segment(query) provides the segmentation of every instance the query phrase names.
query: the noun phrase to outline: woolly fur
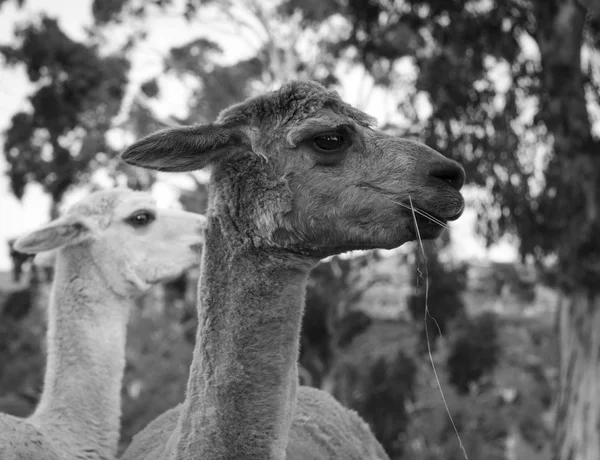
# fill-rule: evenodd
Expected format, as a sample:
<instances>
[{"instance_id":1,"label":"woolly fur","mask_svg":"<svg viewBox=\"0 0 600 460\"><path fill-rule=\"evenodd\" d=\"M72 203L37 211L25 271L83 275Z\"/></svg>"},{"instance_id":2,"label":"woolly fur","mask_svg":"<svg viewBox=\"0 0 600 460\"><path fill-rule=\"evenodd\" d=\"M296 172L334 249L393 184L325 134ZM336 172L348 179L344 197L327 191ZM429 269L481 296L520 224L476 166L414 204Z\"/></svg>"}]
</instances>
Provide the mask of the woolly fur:
<instances>
[{"instance_id":1,"label":"woolly fur","mask_svg":"<svg viewBox=\"0 0 600 460\"><path fill-rule=\"evenodd\" d=\"M135 298L154 282L178 276L198 260L196 245L202 245L203 239L200 230L206 225L203 216L181 211L158 211L150 194L121 190L93 193L71 208L67 215L16 241L17 249L28 252L53 251L52 258L49 253L38 253L55 260L55 275L49 307L48 353L43 392L35 413L25 420L0 413L0 460L107 460L115 458L120 426L120 393L125 361L126 323ZM134 213L150 210L156 213L156 220L140 232L122 221Z\"/></svg>"},{"instance_id":2,"label":"woolly fur","mask_svg":"<svg viewBox=\"0 0 600 460\"><path fill-rule=\"evenodd\" d=\"M307 276L320 258L353 249L394 248L416 237L412 215L393 201L413 201L442 219L458 217L464 204L458 189L465 177L461 166L424 145L394 137L372 129L373 119L342 101L336 93L311 82L291 82L277 91L242 102L222 112L215 123L168 130L147 137L130 146L121 156L126 163L166 171L190 171L211 165L208 222L199 288L197 340L184 403L178 410L165 413L138 435L122 458L127 460L166 459L179 460L388 459L384 451L362 419L319 390L298 387L297 364L300 330ZM332 152L320 150L313 141L314 137L333 132L341 134L344 147ZM437 237L441 229L425 223L421 229L421 237Z\"/></svg>"}]
</instances>

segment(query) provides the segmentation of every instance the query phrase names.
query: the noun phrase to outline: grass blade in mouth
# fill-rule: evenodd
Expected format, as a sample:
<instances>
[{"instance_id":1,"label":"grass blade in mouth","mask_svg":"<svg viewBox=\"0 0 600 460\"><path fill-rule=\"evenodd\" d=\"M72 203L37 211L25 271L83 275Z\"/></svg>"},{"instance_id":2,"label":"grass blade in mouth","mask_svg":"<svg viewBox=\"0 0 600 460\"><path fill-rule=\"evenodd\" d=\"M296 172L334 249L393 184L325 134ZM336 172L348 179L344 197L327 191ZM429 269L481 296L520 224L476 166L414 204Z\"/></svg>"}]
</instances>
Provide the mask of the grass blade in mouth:
<instances>
[{"instance_id":1,"label":"grass blade in mouth","mask_svg":"<svg viewBox=\"0 0 600 460\"><path fill-rule=\"evenodd\" d=\"M412 213L418 242L425 264L425 309L424 324L427 343L428 353L432 368L442 399L444 405L452 426L458 439L459 445L466 460L469 460L467 453L452 416L444 395L432 355L429 335L427 325L427 317L431 318L440 330L439 326L436 320L430 314L428 305L429 279L427 264L427 259L417 222L416 215L418 211L413 205L411 197L409 196L410 207L408 206ZM397 203L404 206L406 206L401 203Z\"/></svg>"},{"instance_id":2,"label":"grass blade in mouth","mask_svg":"<svg viewBox=\"0 0 600 460\"><path fill-rule=\"evenodd\" d=\"M409 198L411 205L407 205L401 202L396 201L384 195L383 196L390 201L412 211L412 212L420 215L427 218L433 222L444 228L449 229L449 225L443 222L437 218L426 212L418 208L415 208L412 204L412 200Z\"/></svg>"}]
</instances>

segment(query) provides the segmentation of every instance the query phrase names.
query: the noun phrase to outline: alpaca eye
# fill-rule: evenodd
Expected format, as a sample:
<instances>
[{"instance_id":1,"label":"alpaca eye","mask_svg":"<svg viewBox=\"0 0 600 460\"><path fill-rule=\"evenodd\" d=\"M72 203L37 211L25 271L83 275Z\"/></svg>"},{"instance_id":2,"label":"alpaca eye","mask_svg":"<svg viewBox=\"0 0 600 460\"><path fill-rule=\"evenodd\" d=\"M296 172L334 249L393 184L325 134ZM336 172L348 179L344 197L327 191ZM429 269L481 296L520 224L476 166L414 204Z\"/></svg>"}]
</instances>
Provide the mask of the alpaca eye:
<instances>
[{"instance_id":1,"label":"alpaca eye","mask_svg":"<svg viewBox=\"0 0 600 460\"><path fill-rule=\"evenodd\" d=\"M313 137L313 142L314 146L320 151L329 153L336 152L347 146L347 139L345 135L340 133L329 133L323 134Z\"/></svg>"},{"instance_id":2,"label":"alpaca eye","mask_svg":"<svg viewBox=\"0 0 600 460\"><path fill-rule=\"evenodd\" d=\"M134 227L138 228L143 227L148 225L155 220L155 216L152 212L148 211L138 211L130 216L130 217L125 220Z\"/></svg>"}]
</instances>

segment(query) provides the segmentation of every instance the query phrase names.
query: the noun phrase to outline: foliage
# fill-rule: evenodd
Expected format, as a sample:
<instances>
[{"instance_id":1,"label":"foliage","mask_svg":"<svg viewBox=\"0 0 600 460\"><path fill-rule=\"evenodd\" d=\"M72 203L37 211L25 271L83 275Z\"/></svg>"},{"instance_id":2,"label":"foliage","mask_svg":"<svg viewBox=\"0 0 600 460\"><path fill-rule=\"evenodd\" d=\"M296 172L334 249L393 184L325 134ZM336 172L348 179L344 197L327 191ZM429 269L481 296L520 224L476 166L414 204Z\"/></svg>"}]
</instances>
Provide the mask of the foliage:
<instances>
[{"instance_id":1,"label":"foliage","mask_svg":"<svg viewBox=\"0 0 600 460\"><path fill-rule=\"evenodd\" d=\"M32 259L32 256L27 254L21 253L15 250L13 246L16 239L12 239L7 241L9 253L12 265L12 272L13 282L19 282L22 271L23 265L27 263L28 260Z\"/></svg>"},{"instance_id":2,"label":"foliage","mask_svg":"<svg viewBox=\"0 0 600 460\"><path fill-rule=\"evenodd\" d=\"M468 392L473 384L478 383L482 377L492 371L497 364L499 359L500 347L496 314L487 312L472 318L462 318L453 330L446 365L447 365L449 382L455 385L459 393L464 394Z\"/></svg>"},{"instance_id":3,"label":"foliage","mask_svg":"<svg viewBox=\"0 0 600 460\"><path fill-rule=\"evenodd\" d=\"M81 173L87 170L97 153L108 150L105 135L113 118L119 110L127 81L128 61L120 56L100 56L97 49L92 45L77 42L69 38L60 28L56 20L44 16L39 23L32 23L18 30L18 44L0 49L9 65L24 65L31 82L36 83L36 89L30 97L31 111L22 111L12 117L11 124L5 134L4 151L9 167L8 172L12 191L20 199L28 182L39 182L50 195L54 204L58 204L69 187L75 184Z\"/></svg>"},{"instance_id":4,"label":"foliage","mask_svg":"<svg viewBox=\"0 0 600 460\"><path fill-rule=\"evenodd\" d=\"M507 458L548 460L552 440L551 425L544 420L552 410L551 389L554 384L551 377L555 373L556 355L552 349L553 333L551 323L544 324L539 317L532 321L522 316L509 320L500 317L493 321L497 328L497 341L502 344L502 352L493 371L488 374L486 379L467 393L461 393L450 382L450 369L446 367L447 353L440 348L434 355L438 376L450 413L459 433L469 458L503 459ZM457 437L443 402L429 363L423 361L419 368L414 404L410 408L410 423L406 433L406 458L430 460L464 459Z\"/></svg>"},{"instance_id":5,"label":"foliage","mask_svg":"<svg viewBox=\"0 0 600 460\"><path fill-rule=\"evenodd\" d=\"M92 14L95 20L98 24L102 24L107 23L112 20L115 20L122 11L125 5L126 1L124 0L94 0L92 4Z\"/></svg>"},{"instance_id":6,"label":"foliage","mask_svg":"<svg viewBox=\"0 0 600 460\"><path fill-rule=\"evenodd\" d=\"M25 1L26 0L16 0L15 3L16 3L18 7L22 7L24 5ZM3 5L3 4L8 0L0 0L0 9Z\"/></svg>"},{"instance_id":7,"label":"foliage","mask_svg":"<svg viewBox=\"0 0 600 460\"><path fill-rule=\"evenodd\" d=\"M418 358L413 354L414 342L414 331L406 321L388 321L374 320L371 326L340 352L331 369L325 386L342 404L355 410L369 423L376 436L393 459L401 458L406 445L405 434L411 418L410 409L415 400L419 371Z\"/></svg>"},{"instance_id":8,"label":"foliage","mask_svg":"<svg viewBox=\"0 0 600 460\"><path fill-rule=\"evenodd\" d=\"M9 293L0 310L0 317L4 323L14 322L18 323L23 318L28 315L33 305L33 292L29 289L19 289ZM11 341L8 337L6 341Z\"/></svg>"},{"instance_id":9,"label":"foliage","mask_svg":"<svg viewBox=\"0 0 600 460\"><path fill-rule=\"evenodd\" d=\"M173 0L145 0L141 2L137 2L129 0L93 0L92 7L92 14L97 25L104 25L111 22L120 23L131 17L143 18L155 11L164 12L165 9L173 4ZM198 0L185 0L184 5L183 15L189 18L196 12L201 2ZM213 0L204 0L204 5L215 1Z\"/></svg>"},{"instance_id":10,"label":"foliage","mask_svg":"<svg viewBox=\"0 0 600 460\"><path fill-rule=\"evenodd\" d=\"M448 332L449 325L454 318L464 314L464 308L461 293L466 287L465 267L451 268L444 265L439 259L436 253L432 250L433 246L428 244L426 253L427 259L427 273L417 261L417 269L413 271L413 279L411 284L416 287L414 292L408 296L407 305L410 313L421 333L421 350L427 350L427 341L429 336L430 347L435 348L437 339ZM425 283L425 276L428 276L429 282ZM418 250L417 256L422 257ZM429 313L425 314L426 307Z\"/></svg>"},{"instance_id":11,"label":"foliage","mask_svg":"<svg viewBox=\"0 0 600 460\"><path fill-rule=\"evenodd\" d=\"M379 259L377 252L352 258L334 257L327 261L321 262L311 273L307 286L306 303L301 340L300 362L311 374L313 386L320 387L327 372L331 367L339 350L348 346L356 336L370 326L370 320L366 314L355 310L366 292L373 287L388 280L387 276L370 274Z\"/></svg>"},{"instance_id":12,"label":"foliage","mask_svg":"<svg viewBox=\"0 0 600 460\"><path fill-rule=\"evenodd\" d=\"M259 57L242 60L232 65L223 65L215 64L207 67L206 62L212 61L222 53L221 48L211 40L200 38L180 47L171 49L169 55L165 60L165 66L168 71L172 71L180 77L190 76L199 80L200 84L190 100L190 118L185 122L208 122L214 120L223 109L249 96L251 84L262 77L263 64Z\"/></svg>"},{"instance_id":13,"label":"foliage","mask_svg":"<svg viewBox=\"0 0 600 460\"><path fill-rule=\"evenodd\" d=\"M127 364L124 381L123 409L121 443L122 448L128 445L132 437L157 416L181 402L184 398L188 372L192 357L193 341L186 337L184 324L182 320L186 307L180 295L177 299L166 297L162 299L156 295L161 291L156 290L140 300L138 309L133 313L128 330Z\"/></svg>"},{"instance_id":14,"label":"foliage","mask_svg":"<svg viewBox=\"0 0 600 460\"><path fill-rule=\"evenodd\" d=\"M369 389L362 399L355 400L351 407L358 411L365 420L369 423L378 439L388 454L393 458L402 456L405 447L401 437L406 431L410 418L407 409L407 401L414 399L414 393L417 368L414 359L401 350L391 362L386 362L385 358L380 358L372 364L365 386Z\"/></svg>"},{"instance_id":15,"label":"foliage","mask_svg":"<svg viewBox=\"0 0 600 460\"><path fill-rule=\"evenodd\" d=\"M597 91L600 77L591 64L583 67L579 63L579 51L552 52L566 46L592 45L598 41L598 19L590 18L585 34L572 28L575 40L554 37L555 17L563 6L554 0L549 7L541 0L446 1L438 0L410 0L406 2L285 0L271 4L230 0L222 2L188 0L179 6L171 0L136 2L127 0L94 0L92 7L96 29L169 12L200 23L208 11L220 11L219 20L235 29L253 34L261 43L254 55L234 64L222 64L220 46L205 35L172 50L165 60L164 71L196 79L199 85L193 85L188 122L212 120L222 108L268 86L272 86L290 78L313 78L330 85L338 83L337 65L349 61L363 67L373 76L375 84L393 94L402 89L407 98L398 100L398 107L411 123L407 132L464 163L469 181L489 190L495 207L479 207L479 223L490 243L506 232L516 232L520 238L522 253L541 258L556 251L568 269L560 272L564 281L592 282L599 251L592 236L597 226L593 205L596 201L594 154L599 144L591 134L590 119L585 106L587 92L591 104ZM69 158L76 155L51 138L52 130L40 137L38 117L23 113L15 115L13 139L4 150L29 152L11 163L11 181L16 194L20 196L27 181L40 181L58 198L90 160L86 155L79 155L76 163ZM46 55L80 45L95 57L90 61L101 76L116 76L114 87L119 88L121 71L101 73L106 66L96 66L97 50L82 44L74 44L47 25L45 35L30 25L27 29L33 37L48 38L21 49L20 61L31 67L25 56L29 53L39 54L40 43L47 43ZM44 161L23 159L40 157L41 145L50 145L60 167L48 168ZM156 74L143 83L140 94L150 99L160 94ZM416 78L409 87L397 64L410 62L417 68ZM85 135L95 148L103 148L102 124L95 135ZM40 94L38 103L58 98L55 87ZM313 57L302 51L301 40L319 47ZM424 116L417 109L425 99L432 113ZM72 130L72 115L61 109L68 129ZM535 175L534 164L546 166L543 178ZM59 69L69 75L72 68L60 63ZM143 40L144 34L132 34L131 41ZM49 74L54 80L56 73L50 65ZM14 61L14 49L5 54ZM53 86L70 88L65 82Z\"/></svg>"},{"instance_id":16,"label":"foliage","mask_svg":"<svg viewBox=\"0 0 600 460\"><path fill-rule=\"evenodd\" d=\"M0 296L0 364L0 396L12 396L12 400L19 401L19 404L0 405L0 412L12 408L17 411L13 415L28 415L32 412L41 391L45 361L45 342L39 338L45 336L46 326L45 317L46 307L44 303L47 293L46 287L35 284L28 288L16 290ZM6 400L2 398L0 403L5 404Z\"/></svg>"},{"instance_id":17,"label":"foliage","mask_svg":"<svg viewBox=\"0 0 600 460\"><path fill-rule=\"evenodd\" d=\"M505 444L508 433L508 416L499 410L498 400L494 395L487 393L468 400L461 399L449 394L445 391L449 404L450 411L466 452L470 458L497 460L503 460L507 458ZM465 458L450 420L444 408L438 406L434 410L424 413L422 417L415 417L409 432L409 437L415 440L408 449L409 457L416 460L461 460Z\"/></svg>"}]
</instances>

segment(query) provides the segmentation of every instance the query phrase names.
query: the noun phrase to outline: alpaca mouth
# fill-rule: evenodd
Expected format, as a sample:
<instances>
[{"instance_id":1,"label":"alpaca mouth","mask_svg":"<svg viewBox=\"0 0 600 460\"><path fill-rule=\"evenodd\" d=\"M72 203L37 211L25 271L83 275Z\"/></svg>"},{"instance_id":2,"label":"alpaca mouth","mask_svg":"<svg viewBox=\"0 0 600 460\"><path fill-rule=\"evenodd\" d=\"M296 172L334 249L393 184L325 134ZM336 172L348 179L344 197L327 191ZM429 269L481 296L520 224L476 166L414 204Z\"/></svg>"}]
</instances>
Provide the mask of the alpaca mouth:
<instances>
[{"instance_id":1,"label":"alpaca mouth","mask_svg":"<svg viewBox=\"0 0 600 460\"><path fill-rule=\"evenodd\" d=\"M458 210L459 211L452 210L452 213L447 215L443 216L434 212L426 210L426 208L421 208L421 210L425 211L425 212L438 220L445 222L450 221L454 221L461 217L464 211L464 202L463 202Z\"/></svg>"},{"instance_id":2,"label":"alpaca mouth","mask_svg":"<svg viewBox=\"0 0 600 460\"><path fill-rule=\"evenodd\" d=\"M442 201L443 200L438 201L434 206L428 207L418 202L412 202L408 207L414 207L414 211L418 214L422 214L425 217L433 217L434 219L445 223L449 221L454 221L461 217L465 208L465 203L464 199L460 193L456 191L456 193ZM433 207L437 210L430 209Z\"/></svg>"},{"instance_id":3,"label":"alpaca mouth","mask_svg":"<svg viewBox=\"0 0 600 460\"><path fill-rule=\"evenodd\" d=\"M448 229L447 219L445 218L428 213L424 215L426 213L419 213L415 211L412 215L414 222L418 227L423 228L439 229L440 231L443 229ZM410 213L412 211L407 211Z\"/></svg>"},{"instance_id":4,"label":"alpaca mouth","mask_svg":"<svg viewBox=\"0 0 600 460\"><path fill-rule=\"evenodd\" d=\"M454 200L444 205L436 202L436 206L427 207L413 201L409 197L409 204L393 201L403 207L406 213L410 214L413 220L415 235L417 238L430 239L437 238L444 229L451 229L447 221L453 221L459 218L462 214L464 210L464 201L460 195L460 202ZM430 209L433 207L437 210Z\"/></svg>"},{"instance_id":5,"label":"alpaca mouth","mask_svg":"<svg viewBox=\"0 0 600 460\"><path fill-rule=\"evenodd\" d=\"M464 202L460 204L460 206L457 211L455 205L453 210L451 207L448 214L442 214L437 211L433 211L426 207L409 200L408 204L396 201L393 201L407 210L407 212L411 213L418 223L435 224L443 228L449 228L448 221L453 221L458 219L462 214L464 210Z\"/></svg>"},{"instance_id":6,"label":"alpaca mouth","mask_svg":"<svg viewBox=\"0 0 600 460\"><path fill-rule=\"evenodd\" d=\"M463 213L465 206L464 199L458 190L453 192L450 197L446 197L447 204L436 202L437 211L432 211L431 207L423 206L420 202L413 200L410 196L404 200L393 197L389 191L373 185L365 183L360 183L357 187L374 191L380 196L402 207L415 214L423 221L423 218L428 219L432 222L447 228L447 222L457 220ZM439 208L446 210L447 208L449 213L440 213Z\"/></svg>"},{"instance_id":7,"label":"alpaca mouth","mask_svg":"<svg viewBox=\"0 0 600 460\"><path fill-rule=\"evenodd\" d=\"M454 221L461 217L463 213L464 209L464 205L459 211L447 218L448 221Z\"/></svg>"},{"instance_id":8,"label":"alpaca mouth","mask_svg":"<svg viewBox=\"0 0 600 460\"><path fill-rule=\"evenodd\" d=\"M415 212L417 220L426 220L432 223L441 223L445 225L447 224L448 220L452 220L451 219L438 215L432 212L426 211L421 208L415 208ZM423 214L419 213L417 210L423 211Z\"/></svg>"}]
</instances>

